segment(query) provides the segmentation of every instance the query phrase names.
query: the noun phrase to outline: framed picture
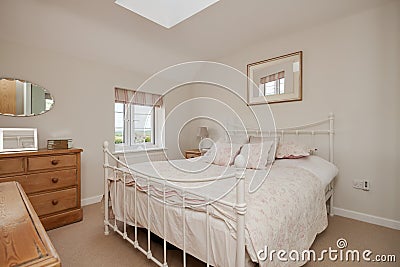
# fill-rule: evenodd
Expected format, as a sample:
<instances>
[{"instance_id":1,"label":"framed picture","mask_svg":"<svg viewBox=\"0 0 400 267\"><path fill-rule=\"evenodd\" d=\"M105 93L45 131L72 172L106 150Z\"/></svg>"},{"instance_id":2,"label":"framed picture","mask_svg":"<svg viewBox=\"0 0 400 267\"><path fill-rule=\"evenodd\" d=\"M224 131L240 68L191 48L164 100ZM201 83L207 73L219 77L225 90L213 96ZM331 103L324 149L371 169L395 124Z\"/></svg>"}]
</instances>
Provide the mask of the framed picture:
<instances>
[{"instance_id":1,"label":"framed picture","mask_svg":"<svg viewBox=\"0 0 400 267\"><path fill-rule=\"evenodd\" d=\"M23 151L38 150L38 146L37 129L35 128L0 128L0 152Z\"/></svg>"},{"instance_id":2,"label":"framed picture","mask_svg":"<svg viewBox=\"0 0 400 267\"><path fill-rule=\"evenodd\" d=\"M272 103L276 103L302 100L302 51L293 53L269 59L253 63L247 65L247 75L248 79L247 86L247 101L249 105Z\"/></svg>"}]
</instances>

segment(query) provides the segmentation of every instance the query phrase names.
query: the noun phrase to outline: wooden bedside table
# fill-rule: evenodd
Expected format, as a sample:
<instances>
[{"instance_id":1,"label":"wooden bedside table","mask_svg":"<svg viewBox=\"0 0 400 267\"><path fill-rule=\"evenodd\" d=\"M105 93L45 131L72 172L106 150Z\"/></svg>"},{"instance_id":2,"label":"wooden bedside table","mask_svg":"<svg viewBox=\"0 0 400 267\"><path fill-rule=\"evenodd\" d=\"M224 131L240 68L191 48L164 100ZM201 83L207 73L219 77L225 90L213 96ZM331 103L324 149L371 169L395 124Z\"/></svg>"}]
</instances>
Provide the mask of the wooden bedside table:
<instances>
[{"instance_id":1,"label":"wooden bedside table","mask_svg":"<svg viewBox=\"0 0 400 267\"><path fill-rule=\"evenodd\" d=\"M188 159L197 157L202 156L202 152L198 149L192 149L190 150L186 150L185 153L185 158Z\"/></svg>"}]
</instances>

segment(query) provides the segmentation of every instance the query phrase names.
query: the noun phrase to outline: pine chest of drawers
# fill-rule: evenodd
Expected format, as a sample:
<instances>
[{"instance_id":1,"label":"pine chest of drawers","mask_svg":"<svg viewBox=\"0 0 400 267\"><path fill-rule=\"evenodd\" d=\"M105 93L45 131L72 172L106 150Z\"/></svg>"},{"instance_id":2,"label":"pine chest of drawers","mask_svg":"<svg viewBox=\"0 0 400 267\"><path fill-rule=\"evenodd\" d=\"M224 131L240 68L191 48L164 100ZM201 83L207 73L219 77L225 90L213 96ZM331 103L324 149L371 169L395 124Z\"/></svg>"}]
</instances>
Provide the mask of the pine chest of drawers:
<instances>
[{"instance_id":1,"label":"pine chest of drawers","mask_svg":"<svg viewBox=\"0 0 400 267\"><path fill-rule=\"evenodd\" d=\"M0 182L16 181L21 184L37 214L46 230L48 230L82 220L81 197L81 173L80 169L81 155L82 149L48 150L46 149L30 152L0 153Z\"/></svg>"}]
</instances>

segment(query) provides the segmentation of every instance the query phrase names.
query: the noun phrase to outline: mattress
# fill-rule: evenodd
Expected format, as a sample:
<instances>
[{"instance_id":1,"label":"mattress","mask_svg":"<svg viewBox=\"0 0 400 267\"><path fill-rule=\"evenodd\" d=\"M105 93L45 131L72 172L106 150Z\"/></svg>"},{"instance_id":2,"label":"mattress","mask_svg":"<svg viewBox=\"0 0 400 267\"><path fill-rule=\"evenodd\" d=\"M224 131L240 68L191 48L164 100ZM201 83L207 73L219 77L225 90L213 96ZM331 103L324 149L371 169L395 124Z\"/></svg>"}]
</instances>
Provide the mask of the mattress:
<instances>
[{"instance_id":1,"label":"mattress","mask_svg":"<svg viewBox=\"0 0 400 267\"><path fill-rule=\"evenodd\" d=\"M232 207L225 203L235 203L234 178L219 179L215 182L193 183L182 183L178 181L204 177L226 177L234 174L236 168L211 165L199 159L135 164L131 167L140 173L136 185L138 189L136 197L137 206L136 215L137 225L149 228L154 233L160 236L165 236L167 241L180 248L183 247L182 229L184 224L186 231L186 249L188 253L203 261L207 261L206 246L206 216L204 203L214 199L208 209L211 215L210 264L217 266L235 266L235 257L229 257L236 248L236 224L235 220L236 215ZM324 186L327 180L326 173L335 173L331 171L320 171L325 168L320 166L324 159L314 158L302 165L302 161L294 160L295 162L276 161L270 170L246 170L246 188L248 188L251 178L265 180L259 190L254 193L246 193L247 210L245 235L246 243L246 249L248 256L253 262L257 262L257 251L264 249L267 244L270 249L284 249L288 251L295 249L301 251L309 248L314 240L316 235L324 230L327 225ZM110 190L113 210L117 219L123 221L123 187L121 182L111 183ZM126 200L127 222L132 226L135 222L135 188L129 185L126 189ZM164 217L164 205L152 197L148 199L148 192L153 196L163 197L163 186L170 187L166 192L170 201L170 205L166 205L165 215L166 229L163 233ZM145 179L146 175L156 176L176 180L172 183L152 184ZM303 262L259 262L260 266L301 266ZM184 210L172 203L178 203L181 192L185 192L185 201L190 208ZM132 176L124 178L132 185ZM149 205L151 218L149 223L147 209Z\"/></svg>"},{"instance_id":2,"label":"mattress","mask_svg":"<svg viewBox=\"0 0 400 267\"><path fill-rule=\"evenodd\" d=\"M310 155L310 156L297 159L279 159L274 162L274 165L278 167L281 166L286 166L297 167L305 169L311 172L318 177L321 181L324 187L327 187L338 174L338 168L332 163L320 157L314 155Z\"/></svg>"}]
</instances>

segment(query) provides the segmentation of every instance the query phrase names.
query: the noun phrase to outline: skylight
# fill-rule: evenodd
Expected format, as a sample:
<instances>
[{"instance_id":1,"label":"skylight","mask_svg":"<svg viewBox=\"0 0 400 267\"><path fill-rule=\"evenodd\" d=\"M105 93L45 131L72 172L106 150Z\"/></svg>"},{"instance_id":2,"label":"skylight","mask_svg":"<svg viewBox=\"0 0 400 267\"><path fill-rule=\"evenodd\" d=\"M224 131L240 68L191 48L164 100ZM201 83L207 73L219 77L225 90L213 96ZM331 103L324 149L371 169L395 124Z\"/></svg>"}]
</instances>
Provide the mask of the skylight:
<instances>
[{"instance_id":1,"label":"skylight","mask_svg":"<svg viewBox=\"0 0 400 267\"><path fill-rule=\"evenodd\" d=\"M116 0L115 3L140 15L158 24L163 26L168 29L185 20L199 12L205 9L211 5L219 1L220 0Z\"/></svg>"}]
</instances>

